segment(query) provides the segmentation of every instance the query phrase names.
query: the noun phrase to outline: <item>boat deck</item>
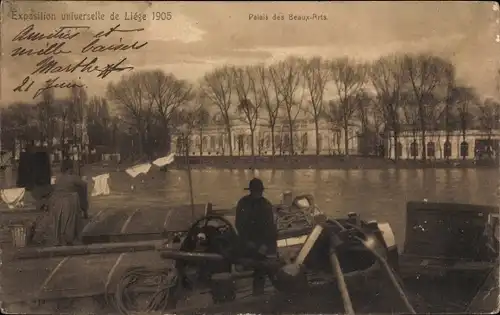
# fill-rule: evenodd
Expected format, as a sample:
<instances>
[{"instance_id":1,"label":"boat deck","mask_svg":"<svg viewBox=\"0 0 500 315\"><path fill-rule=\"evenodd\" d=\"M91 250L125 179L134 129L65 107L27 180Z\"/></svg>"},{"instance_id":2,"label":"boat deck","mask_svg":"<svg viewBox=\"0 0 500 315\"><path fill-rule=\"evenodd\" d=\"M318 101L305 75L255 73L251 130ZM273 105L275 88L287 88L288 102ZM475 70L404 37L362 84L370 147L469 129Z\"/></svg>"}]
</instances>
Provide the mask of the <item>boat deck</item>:
<instances>
[{"instance_id":1,"label":"boat deck","mask_svg":"<svg viewBox=\"0 0 500 315\"><path fill-rule=\"evenodd\" d=\"M33 313L33 309L14 309L11 305L43 300L60 300L66 298L70 300L85 299L98 297L102 298L105 292L113 293L116 282L126 269L139 266L150 267L166 266L170 261L161 259L158 252L151 250L149 251L85 255L66 257L52 257L40 259L12 260L4 255L0 272L2 283L1 299L7 309L12 312L24 312ZM84 243L97 243L151 240L161 240L163 230L178 231L187 230L192 221L192 210L190 206L169 207L160 204L141 209L110 209L98 212L84 228ZM428 311L437 312L463 312L474 295L459 289L465 286L471 288L470 292L477 291L484 281L491 267L482 265L478 267L485 277L468 276L461 270L457 270L449 277L455 279L451 285L431 279L426 281L420 278L410 281L405 285L410 292L421 292L427 304L439 305ZM498 286L490 284L497 278L489 277L483 295L476 297L473 308L482 311L498 302L498 298L487 289L493 286L498 292ZM402 273L418 275L417 269L421 269L421 261L414 271L407 268L410 264L402 259ZM195 205L194 219L202 218L205 214L205 205ZM209 305L211 300L209 294L197 297L198 303ZM303 307L303 312L309 312L316 302L301 304L293 307ZM183 305L178 305L187 311L194 306L188 301ZM250 293L248 285L240 290L240 295L246 295ZM42 307L34 307L38 312L47 311ZM49 311L49 313L61 313L58 309ZM426 263L427 269L431 269L432 264ZM455 288L460 292L453 293L451 288ZM89 309L85 308L85 312L93 312ZM446 270L454 269L447 265ZM493 300L486 304L486 299ZM103 308L96 307L97 312ZM442 269L441 265L435 268ZM466 269L472 269L468 265Z\"/></svg>"},{"instance_id":2,"label":"boat deck","mask_svg":"<svg viewBox=\"0 0 500 315\"><path fill-rule=\"evenodd\" d=\"M45 300L99 295L104 293L107 286L126 269L136 266L144 266L148 267L163 265L169 262L161 259L158 253L154 251L145 251L141 252L133 252L64 257L53 257L41 259L29 259L23 260L5 259L0 270L2 282L2 302L10 303L33 300ZM153 239L160 239L163 229L172 230L187 230L191 221L191 206L169 207L165 206L161 208L101 211L84 227L84 238L105 240L110 234L119 236L150 234ZM199 218L205 215L205 205L195 205L195 218Z\"/></svg>"}]
</instances>

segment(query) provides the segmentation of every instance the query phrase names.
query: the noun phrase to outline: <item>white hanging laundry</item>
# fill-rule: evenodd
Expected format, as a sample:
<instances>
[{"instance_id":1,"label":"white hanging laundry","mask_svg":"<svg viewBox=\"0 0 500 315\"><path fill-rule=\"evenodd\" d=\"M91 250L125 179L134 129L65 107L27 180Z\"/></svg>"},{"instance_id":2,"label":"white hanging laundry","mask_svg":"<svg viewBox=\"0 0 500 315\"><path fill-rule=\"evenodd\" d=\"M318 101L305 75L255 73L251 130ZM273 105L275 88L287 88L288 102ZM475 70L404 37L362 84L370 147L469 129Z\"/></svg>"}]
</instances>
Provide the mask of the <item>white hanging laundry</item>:
<instances>
[{"instance_id":1,"label":"white hanging laundry","mask_svg":"<svg viewBox=\"0 0 500 315\"><path fill-rule=\"evenodd\" d=\"M150 169L152 165L150 164L152 163L143 163L126 169L126 173L130 175L130 176L134 178L138 176L140 174L146 174Z\"/></svg>"},{"instance_id":2,"label":"white hanging laundry","mask_svg":"<svg viewBox=\"0 0 500 315\"><path fill-rule=\"evenodd\" d=\"M57 177L53 176L51 178L51 185L54 185L56 182L56 178Z\"/></svg>"},{"instance_id":3,"label":"white hanging laundry","mask_svg":"<svg viewBox=\"0 0 500 315\"><path fill-rule=\"evenodd\" d=\"M23 200L25 193L25 188L11 188L9 189L4 189L0 191L1 198L7 205L9 209L13 209L18 207L22 207L24 205Z\"/></svg>"},{"instance_id":4,"label":"white hanging laundry","mask_svg":"<svg viewBox=\"0 0 500 315\"><path fill-rule=\"evenodd\" d=\"M109 177L110 177L109 173L99 175L92 178L94 182L94 185L91 196L108 195L110 194L110 188L108 182Z\"/></svg>"},{"instance_id":5,"label":"white hanging laundry","mask_svg":"<svg viewBox=\"0 0 500 315\"><path fill-rule=\"evenodd\" d=\"M174 153L170 153L170 154L164 157L159 158L154 161L153 160L153 164L159 167L161 167L170 164L174 162L175 155Z\"/></svg>"}]
</instances>

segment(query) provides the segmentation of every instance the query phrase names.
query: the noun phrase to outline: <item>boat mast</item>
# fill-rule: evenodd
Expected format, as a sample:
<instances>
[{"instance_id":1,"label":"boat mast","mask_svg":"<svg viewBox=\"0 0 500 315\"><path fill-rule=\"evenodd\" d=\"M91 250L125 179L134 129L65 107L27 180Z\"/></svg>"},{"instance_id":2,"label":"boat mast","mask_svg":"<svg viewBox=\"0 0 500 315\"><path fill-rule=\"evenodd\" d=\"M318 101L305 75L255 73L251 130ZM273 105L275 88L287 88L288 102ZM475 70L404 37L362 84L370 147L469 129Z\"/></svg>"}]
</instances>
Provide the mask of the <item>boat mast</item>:
<instances>
[{"instance_id":1,"label":"boat mast","mask_svg":"<svg viewBox=\"0 0 500 315\"><path fill-rule=\"evenodd\" d=\"M191 211L192 220L194 223L195 217L195 213L194 198L192 181L191 170L189 159L189 138L190 134L186 131L185 138L185 159L187 167L187 171L189 188Z\"/></svg>"}]
</instances>

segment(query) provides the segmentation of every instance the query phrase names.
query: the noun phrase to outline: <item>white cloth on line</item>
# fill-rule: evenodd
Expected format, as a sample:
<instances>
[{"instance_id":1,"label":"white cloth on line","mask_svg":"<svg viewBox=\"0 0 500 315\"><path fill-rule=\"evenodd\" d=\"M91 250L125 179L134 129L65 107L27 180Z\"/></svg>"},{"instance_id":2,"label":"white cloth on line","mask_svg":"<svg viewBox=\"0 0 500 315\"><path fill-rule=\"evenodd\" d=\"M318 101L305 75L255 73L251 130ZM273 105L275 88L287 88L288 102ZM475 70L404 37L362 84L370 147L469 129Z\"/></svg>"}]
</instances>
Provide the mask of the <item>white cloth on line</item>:
<instances>
[{"instance_id":1,"label":"white cloth on line","mask_svg":"<svg viewBox=\"0 0 500 315\"><path fill-rule=\"evenodd\" d=\"M170 154L164 157L159 158L154 161L153 160L153 164L159 167L161 167L172 163L173 162L174 162L175 155L174 153L170 153Z\"/></svg>"},{"instance_id":2,"label":"white cloth on line","mask_svg":"<svg viewBox=\"0 0 500 315\"><path fill-rule=\"evenodd\" d=\"M57 177L53 176L51 178L51 185L54 185L56 182L56 178Z\"/></svg>"},{"instance_id":3,"label":"white cloth on line","mask_svg":"<svg viewBox=\"0 0 500 315\"><path fill-rule=\"evenodd\" d=\"M94 184L91 196L107 195L111 194L110 193L110 188L108 182L109 177L110 177L109 173L105 173L107 174L103 174L93 177Z\"/></svg>"},{"instance_id":4,"label":"white cloth on line","mask_svg":"<svg viewBox=\"0 0 500 315\"><path fill-rule=\"evenodd\" d=\"M23 200L25 193L25 188L11 188L9 189L4 189L0 191L1 198L7 205L9 209L13 209L18 207L22 207L24 205Z\"/></svg>"},{"instance_id":5,"label":"white cloth on line","mask_svg":"<svg viewBox=\"0 0 500 315\"><path fill-rule=\"evenodd\" d=\"M138 176L140 174L146 174L150 169L152 165L151 163L143 163L126 169L126 173L130 175L130 176L134 178Z\"/></svg>"}]
</instances>

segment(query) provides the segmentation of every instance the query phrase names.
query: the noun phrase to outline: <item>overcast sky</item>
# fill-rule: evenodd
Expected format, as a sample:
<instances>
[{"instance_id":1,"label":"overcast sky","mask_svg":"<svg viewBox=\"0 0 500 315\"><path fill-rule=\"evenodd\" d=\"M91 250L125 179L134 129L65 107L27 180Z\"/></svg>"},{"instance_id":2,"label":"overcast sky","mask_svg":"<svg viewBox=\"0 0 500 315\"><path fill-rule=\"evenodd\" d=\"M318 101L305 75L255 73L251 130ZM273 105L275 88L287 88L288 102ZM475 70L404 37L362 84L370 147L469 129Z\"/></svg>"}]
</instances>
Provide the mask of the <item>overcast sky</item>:
<instances>
[{"instance_id":1,"label":"overcast sky","mask_svg":"<svg viewBox=\"0 0 500 315\"><path fill-rule=\"evenodd\" d=\"M49 33L60 26L75 25L87 25L92 28L66 44L75 53L57 56L62 64L80 61L83 57L77 51L97 33L120 23L123 28L146 28L142 33L128 33L124 40L131 43L136 40L149 42L147 46L137 51L94 55L99 57L101 65L114 62L126 56L128 64L138 69L159 68L172 73L181 78L196 81L206 72L222 64L248 64L280 60L288 55L311 56L319 55L326 58L347 56L361 60L372 60L386 54L397 52L428 52L449 58L456 64L458 80L476 88L483 97L496 96L496 71L499 67L500 43L495 42L496 34L500 34L500 24L495 24L496 14L493 9L494 2L329 2L252 3L150 2L87 2L83 1L63 2L28 2L16 1L15 5L3 5L2 27L1 104L5 106L13 101L29 101L44 81L57 75L33 76L36 82L29 93L13 93L13 88L20 84L44 56L13 58L9 56L12 50L22 44L26 48L45 46L46 42L13 42L12 38L27 25L34 23L37 31ZM118 80L121 74L117 72L104 79L96 79L94 75L60 74L60 80L70 80L80 78L88 86L88 95L104 95L105 87L108 82ZM61 12L92 13L98 11L106 15L105 21L60 21ZM58 21L24 21L12 19L12 10L21 13L37 12L56 13ZM114 11L123 17L126 12L145 12L150 20L144 22L130 21L110 21L109 16ZM289 14L314 15L326 15L327 21L287 21ZM151 14L155 11L171 12L171 21L151 21ZM269 21L249 21L249 14L268 14ZM271 19L274 13L285 14L285 21L275 21ZM57 94L61 97L67 94L67 89L58 89ZM108 43L118 42L119 36L110 36Z\"/></svg>"}]
</instances>

